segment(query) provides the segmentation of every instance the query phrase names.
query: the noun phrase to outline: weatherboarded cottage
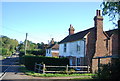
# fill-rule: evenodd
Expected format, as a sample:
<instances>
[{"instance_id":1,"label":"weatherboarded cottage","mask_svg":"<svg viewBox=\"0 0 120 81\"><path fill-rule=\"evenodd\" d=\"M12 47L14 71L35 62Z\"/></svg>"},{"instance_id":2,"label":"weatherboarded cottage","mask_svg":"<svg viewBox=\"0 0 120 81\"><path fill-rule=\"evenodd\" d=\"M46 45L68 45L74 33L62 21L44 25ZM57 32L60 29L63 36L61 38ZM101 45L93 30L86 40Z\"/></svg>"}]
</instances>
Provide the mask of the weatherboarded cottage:
<instances>
[{"instance_id":1,"label":"weatherboarded cottage","mask_svg":"<svg viewBox=\"0 0 120 81\"><path fill-rule=\"evenodd\" d=\"M108 31L103 31L103 17L101 15L100 10L96 10L96 16L94 18L94 26L86 30L78 32L79 33L74 33L75 30L73 26L71 24L69 29L68 32L69 30L69 35L59 42L59 57L65 57L69 58L69 61L71 66L74 65L78 66L79 65L89 65L91 67L91 71L96 72L94 71L98 69L97 64L98 66L98 61L97 59L93 59L93 58L98 57L107 56L118 55L118 38L117 29L112 30ZM104 64L111 62L111 58L104 58L106 59L101 59L101 63Z\"/></svg>"},{"instance_id":2,"label":"weatherboarded cottage","mask_svg":"<svg viewBox=\"0 0 120 81\"><path fill-rule=\"evenodd\" d=\"M56 42L55 44L53 37L47 48L46 49L46 56L49 57L59 57L59 46Z\"/></svg>"}]
</instances>

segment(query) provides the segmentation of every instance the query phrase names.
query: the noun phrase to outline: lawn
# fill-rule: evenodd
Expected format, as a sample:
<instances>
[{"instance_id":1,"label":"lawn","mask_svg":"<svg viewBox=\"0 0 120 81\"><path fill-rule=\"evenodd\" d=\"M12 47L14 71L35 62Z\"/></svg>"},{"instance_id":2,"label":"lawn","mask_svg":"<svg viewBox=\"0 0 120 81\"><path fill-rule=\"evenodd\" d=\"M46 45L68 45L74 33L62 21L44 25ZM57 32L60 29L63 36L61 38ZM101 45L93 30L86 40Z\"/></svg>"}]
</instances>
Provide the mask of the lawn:
<instances>
[{"instance_id":1,"label":"lawn","mask_svg":"<svg viewBox=\"0 0 120 81\"><path fill-rule=\"evenodd\" d=\"M25 73L27 75L33 76L36 77L68 77L79 76L83 76L80 78L85 79L92 79L91 75L92 76L95 76L95 74L89 74L91 73L87 74L60 74L54 73L56 74L50 73L43 74L39 73L35 73L34 71L28 71L25 67L21 67L20 70L21 71ZM81 79L79 78L74 78L77 79Z\"/></svg>"}]
</instances>

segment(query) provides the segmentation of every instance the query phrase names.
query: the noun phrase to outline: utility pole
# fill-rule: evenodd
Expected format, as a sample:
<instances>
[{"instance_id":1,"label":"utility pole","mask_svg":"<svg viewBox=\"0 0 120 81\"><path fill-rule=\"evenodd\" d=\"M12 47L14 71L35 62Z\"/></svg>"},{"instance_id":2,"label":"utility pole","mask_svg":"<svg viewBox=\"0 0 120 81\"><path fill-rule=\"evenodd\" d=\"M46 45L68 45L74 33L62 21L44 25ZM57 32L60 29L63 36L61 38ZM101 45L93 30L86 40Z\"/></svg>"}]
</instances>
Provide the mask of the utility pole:
<instances>
[{"instance_id":1,"label":"utility pole","mask_svg":"<svg viewBox=\"0 0 120 81\"><path fill-rule=\"evenodd\" d=\"M27 43L27 39L28 33L26 33L25 44L25 55L26 55Z\"/></svg>"}]
</instances>

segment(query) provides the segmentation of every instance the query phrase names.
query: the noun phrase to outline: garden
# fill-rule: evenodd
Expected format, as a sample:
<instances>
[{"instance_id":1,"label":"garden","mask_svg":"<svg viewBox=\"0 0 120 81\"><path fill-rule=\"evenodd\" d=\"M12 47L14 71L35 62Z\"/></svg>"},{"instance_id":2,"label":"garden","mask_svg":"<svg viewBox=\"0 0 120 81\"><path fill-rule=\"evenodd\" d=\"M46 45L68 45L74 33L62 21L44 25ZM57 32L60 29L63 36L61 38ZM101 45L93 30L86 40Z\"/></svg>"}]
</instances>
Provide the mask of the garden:
<instances>
[{"instance_id":1,"label":"garden","mask_svg":"<svg viewBox=\"0 0 120 81\"><path fill-rule=\"evenodd\" d=\"M120 72L119 68L120 64L120 62L119 64L120 60L119 58L117 59L112 59L115 61L114 64L111 64L101 65L101 68L100 73L93 74L91 73L75 73L75 69L73 68L67 68L70 70L66 71L66 67L54 68L49 67L44 69L46 70L44 71L52 71L50 70L58 71L62 71L60 72L52 72L54 73L50 72L46 73L35 71L35 63L43 65L44 63L47 66L64 66L68 65L69 67L69 60L67 58L63 58L47 57L39 55L30 54L24 55L25 54L21 52L19 59L20 57L20 63L24 65L25 67L19 69L27 75L37 77L68 77L81 76L79 77L84 76L82 79L115 79L119 79L119 74ZM81 79L82 78L78 78L79 79ZM118 75L116 75L117 73Z\"/></svg>"}]
</instances>

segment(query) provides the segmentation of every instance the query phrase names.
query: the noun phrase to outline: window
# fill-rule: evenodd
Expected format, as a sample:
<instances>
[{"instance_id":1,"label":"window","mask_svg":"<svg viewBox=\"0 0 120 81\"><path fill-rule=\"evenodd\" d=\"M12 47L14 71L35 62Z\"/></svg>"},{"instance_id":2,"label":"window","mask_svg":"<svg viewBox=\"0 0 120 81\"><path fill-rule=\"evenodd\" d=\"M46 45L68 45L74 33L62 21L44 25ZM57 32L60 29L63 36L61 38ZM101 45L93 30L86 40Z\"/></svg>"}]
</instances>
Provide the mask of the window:
<instances>
[{"instance_id":1,"label":"window","mask_svg":"<svg viewBox=\"0 0 120 81\"><path fill-rule=\"evenodd\" d=\"M48 49L46 49L46 53L48 53Z\"/></svg>"},{"instance_id":2,"label":"window","mask_svg":"<svg viewBox=\"0 0 120 81\"><path fill-rule=\"evenodd\" d=\"M80 50L80 45L77 44L77 52L81 51Z\"/></svg>"},{"instance_id":3,"label":"window","mask_svg":"<svg viewBox=\"0 0 120 81\"><path fill-rule=\"evenodd\" d=\"M50 55L51 51L49 48L49 53Z\"/></svg>"},{"instance_id":4,"label":"window","mask_svg":"<svg viewBox=\"0 0 120 81\"><path fill-rule=\"evenodd\" d=\"M66 44L64 44L64 52L66 52Z\"/></svg>"}]
</instances>

